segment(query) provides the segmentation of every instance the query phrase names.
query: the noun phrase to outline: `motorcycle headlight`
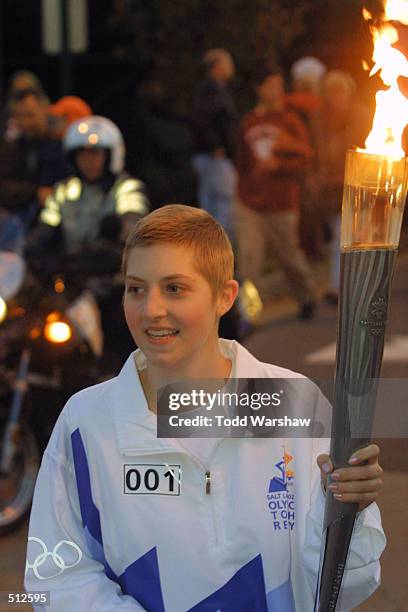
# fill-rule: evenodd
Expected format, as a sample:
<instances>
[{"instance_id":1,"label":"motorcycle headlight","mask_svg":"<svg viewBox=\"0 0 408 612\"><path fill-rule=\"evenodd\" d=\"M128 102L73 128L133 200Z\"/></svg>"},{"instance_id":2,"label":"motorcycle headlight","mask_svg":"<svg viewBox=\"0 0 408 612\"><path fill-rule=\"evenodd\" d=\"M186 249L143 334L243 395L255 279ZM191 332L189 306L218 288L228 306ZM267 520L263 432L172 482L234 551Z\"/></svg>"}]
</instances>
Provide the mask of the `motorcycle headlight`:
<instances>
[{"instance_id":1,"label":"motorcycle headlight","mask_svg":"<svg viewBox=\"0 0 408 612\"><path fill-rule=\"evenodd\" d=\"M0 296L0 323L1 323L6 319L7 315L7 306L5 301Z\"/></svg>"},{"instance_id":2,"label":"motorcycle headlight","mask_svg":"<svg viewBox=\"0 0 408 612\"><path fill-rule=\"evenodd\" d=\"M58 313L52 313L47 316L46 323L44 329L44 334L47 340L51 342L60 344L68 341L72 336L72 330L69 324L59 319Z\"/></svg>"}]
</instances>

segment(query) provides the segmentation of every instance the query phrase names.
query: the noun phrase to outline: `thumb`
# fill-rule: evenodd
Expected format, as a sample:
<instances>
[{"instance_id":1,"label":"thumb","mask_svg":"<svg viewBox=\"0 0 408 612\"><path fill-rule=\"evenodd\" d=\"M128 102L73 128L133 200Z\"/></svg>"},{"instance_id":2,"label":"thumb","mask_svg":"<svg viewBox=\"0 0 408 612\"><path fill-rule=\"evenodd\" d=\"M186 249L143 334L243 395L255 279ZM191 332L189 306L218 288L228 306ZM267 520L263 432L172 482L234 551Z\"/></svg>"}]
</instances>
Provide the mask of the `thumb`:
<instances>
[{"instance_id":1,"label":"thumb","mask_svg":"<svg viewBox=\"0 0 408 612\"><path fill-rule=\"evenodd\" d=\"M332 472L334 467L332 463L329 455L325 454L320 454L317 458L317 464L320 470L322 483L326 491L327 475Z\"/></svg>"}]
</instances>

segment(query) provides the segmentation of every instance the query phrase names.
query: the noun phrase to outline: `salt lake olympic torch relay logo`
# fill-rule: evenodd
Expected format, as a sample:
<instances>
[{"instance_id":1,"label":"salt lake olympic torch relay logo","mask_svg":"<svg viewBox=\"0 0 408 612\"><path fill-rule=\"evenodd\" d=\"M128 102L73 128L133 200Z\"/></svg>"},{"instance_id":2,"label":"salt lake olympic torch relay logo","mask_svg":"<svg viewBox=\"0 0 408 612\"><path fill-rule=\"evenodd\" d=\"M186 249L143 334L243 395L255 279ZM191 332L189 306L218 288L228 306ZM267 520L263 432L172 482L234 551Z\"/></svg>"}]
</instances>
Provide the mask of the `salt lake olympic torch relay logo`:
<instances>
[{"instance_id":1,"label":"salt lake olympic torch relay logo","mask_svg":"<svg viewBox=\"0 0 408 612\"><path fill-rule=\"evenodd\" d=\"M382 336L384 335L387 322L387 313L388 305L386 299L380 296L373 299L369 306L369 312L368 317L360 320L360 325L368 329L369 333L374 336Z\"/></svg>"},{"instance_id":2,"label":"salt lake olympic torch relay logo","mask_svg":"<svg viewBox=\"0 0 408 612\"><path fill-rule=\"evenodd\" d=\"M286 530L293 530L295 523L294 500L293 486L294 482L294 473L288 466L294 457L285 452L282 460L274 465L279 471L281 476L275 476L270 480L269 489L267 496L268 507L273 519L273 527L275 531Z\"/></svg>"},{"instance_id":3,"label":"salt lake olympic torch relay logo","mask_svg":"<svg viewBox=\"0 0 408 612\"><path fill-rule=\"evenodd\" d=\"M31 569L38 580L45 580L57 577L67 569L74 567L81 561L82 556L82 552L78 545L71 541L66 540L62 540L55 545L51 552L49 551L46 545L41 539L34 537L29 537L28 541L35 542L41 547L42 551L37 556L31 564L27 558L25 572L26 574ZM43 575L37 570L46 563L48 559L47 567L48 571L52 567L54 571L45 575ZM72 551L68 552L67 547L73 549L75 562L67 563L64 558L73 555ZM65 546L65 551L61 550L63 546ZM58 571L55 572L56 567Z\"/></svg>"}]
</instances>

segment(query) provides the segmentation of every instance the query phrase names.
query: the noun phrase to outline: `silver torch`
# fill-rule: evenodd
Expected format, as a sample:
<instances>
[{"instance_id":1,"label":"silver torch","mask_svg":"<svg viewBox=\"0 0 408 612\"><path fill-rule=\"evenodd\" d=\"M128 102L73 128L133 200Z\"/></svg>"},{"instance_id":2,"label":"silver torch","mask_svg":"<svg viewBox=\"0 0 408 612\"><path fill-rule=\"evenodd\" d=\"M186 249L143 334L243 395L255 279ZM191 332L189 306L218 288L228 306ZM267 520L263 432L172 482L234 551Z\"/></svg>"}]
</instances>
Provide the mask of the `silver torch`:
<instances>
[{"instance_id":1,"label":"silver torch","mask_svg":"<svg viewBox=\"0 0 408 612\"><path fill-rule=\"evenodd\" d=\"M374 42L374 66L371 73L379 72L387 87L376 94L377 105L372 130L366 142L366 149L349 150L346 159L342 213L341 240L341 268L338 329L330 454L335 468L347 467L350 456L357 450L370 442L375 410L376 396L382 361L391 285L397 254L407 189L408 165L401 144L403 130L408 121L408 101L400 92L397 81L400 75L408 76L408 63L404 55L394 47L399 38L394 22L407 20L406 4L404 0L386 1L382 20L371 26ZM320 612L335 612L357 511L357 504L339 502L328 489L326 496L321 562L314 610ZM373 19L368 11L364 11L365 19Z\"/></svg>"},{"instance_id":2,"label":"silver torch","mask_svg":"<svg viewBox=\"0 0 408 612\"><path fill-rule=\"evenodd\" d=\"M342 213L340 299L330 456L335 468L346 467L353 452L369 443L374 415L378 381L380 374L391 284L398 248L401 224L407 190L408 166L406 158L393 158L351 150L347 154ZM318 612L335 612L338 597L357 510L357 504L338 502L328 489L326 496L324 527L324 547L318 597Z\"/></svg>"}]
</instances>

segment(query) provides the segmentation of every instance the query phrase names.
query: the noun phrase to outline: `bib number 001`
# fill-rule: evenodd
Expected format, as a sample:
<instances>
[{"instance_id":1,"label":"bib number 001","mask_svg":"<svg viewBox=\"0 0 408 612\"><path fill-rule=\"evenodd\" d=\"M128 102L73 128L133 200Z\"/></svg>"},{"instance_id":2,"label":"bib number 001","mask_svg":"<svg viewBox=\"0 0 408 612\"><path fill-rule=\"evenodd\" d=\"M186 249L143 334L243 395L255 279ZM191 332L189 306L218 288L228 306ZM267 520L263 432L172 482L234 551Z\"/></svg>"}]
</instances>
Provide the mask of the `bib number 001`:
<instances>
[{"instance_id":1,"label":"bib number 001","mask_svg":"<svg viewBox=\"0 0 408 612\"><path fill-rule=\"evenodd\" d=\"M181 465L157 464L124 464L124 494L141 494L180 495L181 477Z\"/></svg>"}]
</instances>

